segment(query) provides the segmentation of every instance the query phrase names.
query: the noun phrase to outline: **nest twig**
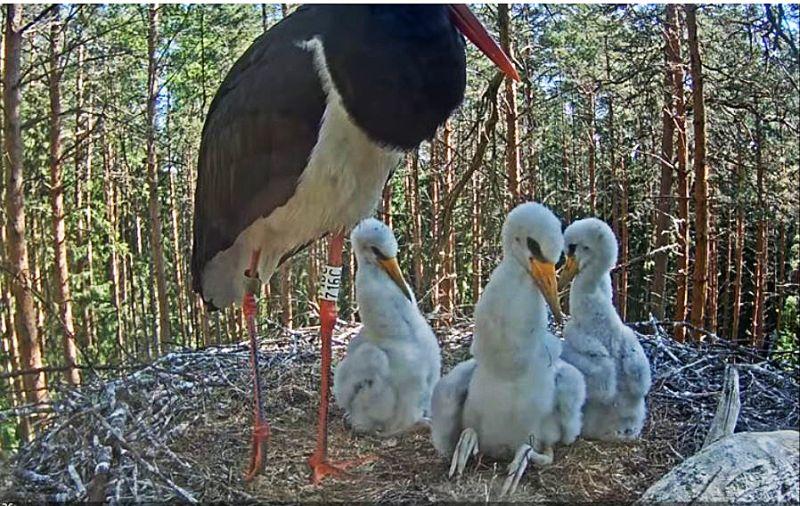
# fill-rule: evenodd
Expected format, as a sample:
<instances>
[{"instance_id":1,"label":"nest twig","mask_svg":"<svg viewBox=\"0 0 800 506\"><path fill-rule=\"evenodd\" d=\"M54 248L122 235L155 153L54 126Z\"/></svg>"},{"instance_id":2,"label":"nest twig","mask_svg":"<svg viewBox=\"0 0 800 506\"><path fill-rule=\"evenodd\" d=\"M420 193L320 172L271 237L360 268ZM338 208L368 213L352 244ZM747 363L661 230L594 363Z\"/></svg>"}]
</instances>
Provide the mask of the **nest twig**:
<instances>
[{"instance_id":1,"label":"nest twig","mask_svg":"<svg viewBox=\"0 0 800 506\"><path fill-rule=\"evenodd\" d=\"M90 500L115 502L134 501L348 500L473 500L490 498L504 476L505 463L482 462L458 483L445 479L447 464L433 450L426 435L408 435L385 440L351 436L340 422L342 412L332 409L330 445L335 459L338 451L377 454L381 458L361 473L358 482L331 482L321 488L308 485L305 458L312 449L319 377L316 328L282 332L261 342L262 379L267 395L267 412L274 430L267 457L267 471L250 486L241 480L248 451L252 384L247 347L242 344L170 353L144 369L108 381L96 379L75 390L65 390L51 407L47 426L34 441L22 447L13 460L13 483L6 492L0 479L0 497L28 501ZM698 345L677 343L655 322L633 326L651 333L638 334L653 369L653 386L648 400L649 418L641 440L630 445L582 441L557 451L553 467L528 472L515 499L569 501L608 500L632 501L671 467L701 448L722 387L726 363L736 361L740 374L742 406L736 431L798 428L798 383L795 371L787 371L730 342L714 341ZM467 356L473 328L467 322L439 331L445 372ZM359 326L340 324L333 348L338 356Z\"/></svg>"}]
</instances>

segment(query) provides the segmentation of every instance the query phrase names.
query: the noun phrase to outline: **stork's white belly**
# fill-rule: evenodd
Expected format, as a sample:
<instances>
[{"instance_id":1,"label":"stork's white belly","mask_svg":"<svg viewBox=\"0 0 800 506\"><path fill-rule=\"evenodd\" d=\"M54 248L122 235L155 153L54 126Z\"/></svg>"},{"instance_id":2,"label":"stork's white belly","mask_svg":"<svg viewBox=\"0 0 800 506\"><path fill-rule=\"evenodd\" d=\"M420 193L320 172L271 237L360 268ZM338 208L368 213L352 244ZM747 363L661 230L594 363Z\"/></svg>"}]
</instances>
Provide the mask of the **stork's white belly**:
<instances>
[{"instance_id":1,"label":"stork's white belly","mask_svg":"<svg viewBox=\"0 0 800 506\"><path fill-rule=\"evenodd\" d=\"M286 203L265 217L258 219L240 234L232 247L219 253L206 265L203 277L203 293L217 307L225 307L243 297L244 273L253 250L261 248L260 277L264 281L270 278L281 256L329 231L349 229L362 219L372 214L380 200L383 188L391 171L397 166L402 156L401 152L373 143L350 118L332 82L326 66L322 44L317 38L303 43L305 47L315 53L315 66L327 94L327 105L323 115L318 139L293 195Z\"/></svg>"}]
</instances>

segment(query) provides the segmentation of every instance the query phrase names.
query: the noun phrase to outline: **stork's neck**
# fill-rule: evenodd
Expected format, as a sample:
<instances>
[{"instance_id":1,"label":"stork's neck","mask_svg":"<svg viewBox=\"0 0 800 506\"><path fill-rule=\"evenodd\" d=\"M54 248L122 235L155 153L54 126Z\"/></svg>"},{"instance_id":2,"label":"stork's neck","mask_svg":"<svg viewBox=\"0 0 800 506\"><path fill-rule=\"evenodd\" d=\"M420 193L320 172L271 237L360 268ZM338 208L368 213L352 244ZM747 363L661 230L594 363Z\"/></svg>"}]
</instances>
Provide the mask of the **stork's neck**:
<instances>
[{"instance_id":1,"label":"stork's neck","mask_svg":"<svg viewBox=\"0 0 800 506\"><path fill-rule=\"evenodd\" d=\"M588 269L580 271L573 281L570 291L570 313L575 318L580 319L582 315L590 315L595 313L598 309L614 312L612 297L611 277L608 271L599 271Z\"/></svg>"},{"instance_id":2,"label":"stork's neck","mask_svg":"<svg viewBox=\"0 0 800 506\"><path fill-rule=\"evenodd\" d=\"M506 255L498 268L498 284L500 289L505 291L505 287L512 288L507 292L511 299L506 302L511 305L506 306L507 318L519 321L519 329L538 330L547 330L548 325L546 304L540 290L533 280L528 268L512 257Z\"/></svg>"},{"instance_id":3,"label":"stork's neck","mask_svg":"<svg viewBox=\"0 0 800 506\"><path fill-rule=\"evenodd\" d=\"M475 314L475 334L471 351L481 365L500 377L515 377L544 366L544 351L550 349L554 338L548 331L545 301L527 269L512 257L505 257L494 271L476 307Z\"/></svg>"},{"instance_id":4,"label":"stork's neck","mask_svg":"<svg viewBox=\"0 0 800 506\"><path fill-rule=\"evenodd\" d=\"M369 334L385 336L402 334L402 328L414 319L418 313L415 302L407 299L400 289L381 268L372 263L362 261L358 266L356 277L356 294L361 320L365 327L374 331Z\"/></svg>"}]
</instances>

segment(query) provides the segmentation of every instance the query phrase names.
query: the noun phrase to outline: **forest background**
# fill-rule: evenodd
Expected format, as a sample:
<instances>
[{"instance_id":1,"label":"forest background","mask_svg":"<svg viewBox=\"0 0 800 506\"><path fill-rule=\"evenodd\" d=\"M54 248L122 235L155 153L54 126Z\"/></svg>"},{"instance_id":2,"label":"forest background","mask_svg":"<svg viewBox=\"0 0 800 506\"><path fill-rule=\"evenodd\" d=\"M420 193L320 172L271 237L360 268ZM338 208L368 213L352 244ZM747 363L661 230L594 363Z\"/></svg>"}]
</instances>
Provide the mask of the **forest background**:
<instances>
[{"instance_id":1,"label":"forest background","mask_svg":"<svg viewBox=\"0 0 800 506\"><path fill-rule=\"evenodd\" d=\"M523 78L518 84L505 79L468 44L468 84L464 103L431 141L409 154L386 188L378 216L392 226L401 244L400 263L424 310L439 327L467 318L500 254L499 232L506 212L519 202L535 199L551 207L566 222L597 215L612 225L619 239L620 257L613 279L615 303L626 321L658 320L672 325L677 340L700 340L712 336L735 341L795 369L798 361L798 339L800 110L799 9L797 5L517 5L482 5L474 10L512 56ZM257 36L296 8L286 4L243 5L3 5L2 70L3 93L0 234L0 410L47 412L50 399L87 378L141 366L172 350L240 341L245 327L238 307L210 314L192 291L189 270L197 154L204 117L218 85L237 58ZM317 324L316 287L326 247L321 241L288 261L264 289L261 314L288 328ZM4 418L0 425L1 447L12 448L36 431L25 416ZM347 253L340 318L357 320L352 281L356 262Z\"/></svg>"}]
</instances>

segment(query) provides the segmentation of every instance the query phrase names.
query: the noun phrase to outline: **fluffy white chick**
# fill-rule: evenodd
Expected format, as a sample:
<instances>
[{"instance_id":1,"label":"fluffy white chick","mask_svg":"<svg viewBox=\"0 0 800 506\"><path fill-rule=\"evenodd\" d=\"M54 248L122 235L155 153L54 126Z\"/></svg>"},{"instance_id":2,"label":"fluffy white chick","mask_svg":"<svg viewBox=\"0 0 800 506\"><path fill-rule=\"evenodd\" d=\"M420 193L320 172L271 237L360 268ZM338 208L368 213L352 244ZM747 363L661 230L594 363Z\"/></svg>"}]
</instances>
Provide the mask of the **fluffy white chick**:
<instances>
[{"instance_id":1,"label":"fluffy white chick","mask_svg":"<svg viewBox=\"0 0 800 506\"><path fill-rule=\"evenodd\" d=\"M434 334L417 307L413 293L402 277L397 261L398 244L391 230L382 222L371 218L363 221L351 232L351 240L358 264L355 281L356 295L363 328L350 343L344 360L337 366L334 376L334 394L338 405L345 410L354 431L387 437L407 430L419 423L427 423L426 417L429 413L432 390L440 375L440 349Z\"/></svg>"},{"instance_id":2,"label":"fluffy white chick","mask_svg":"<svg viewBox=\"0 0 800 506\"><path fill-rule=\"evenodd\" d=\"M571 317L564 329L565 340L562 358L578 368L584 375L587 391L587 400L583 410L583 437L605 440L623 440L638 437L645 419L645 397L651 385L650 366L641 346L631 329L624 325L612 303L610 273L617 261L617 243L614 233L607 224L595 217L574 222L564 231L567 259L559 283L562 288L572 282L569 298Z\"/></svg>"},{"instance_id":3,"label":"fluffy white chick","mask_svg":"<svg viewBox=\"0 0 800 506\"><path fill-rule=\"evenodd\" d=\"M573 367L559 360L561 342L548 331L546 302L556 317L560 318L555 272L555 264L561 255L563 244L560 223L550 210L538 203L525 203L512 210L503 226L503 259L493 273L475 309L475 333L471 350L474 358L458 365L436 385L432 407L432 436L434 445L443 456L452 457L450 475L461 474L470 456L480 451L494 458L507 458L514 455L501 495L514 490L529 462L544 465L552 463L552 446L558 442L572 443L580 430L580 415L585 393L581 374Z\"/></svg>"}]
</instances>

